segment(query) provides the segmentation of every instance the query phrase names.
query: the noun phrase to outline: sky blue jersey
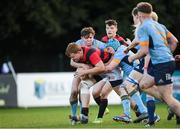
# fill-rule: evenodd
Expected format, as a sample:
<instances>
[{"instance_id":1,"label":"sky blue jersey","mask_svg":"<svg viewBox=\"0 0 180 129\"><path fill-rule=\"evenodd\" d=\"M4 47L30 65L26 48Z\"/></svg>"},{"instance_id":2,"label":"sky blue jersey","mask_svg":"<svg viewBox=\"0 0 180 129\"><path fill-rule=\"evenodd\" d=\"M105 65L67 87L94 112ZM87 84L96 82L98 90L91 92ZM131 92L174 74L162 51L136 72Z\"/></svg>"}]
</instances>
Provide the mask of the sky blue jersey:
<instances>
[{"instance_id":1,"label":"sky blue jersey","mask_svg":"<svg viewBox=\"0 0 180 129\"><path fill-rule=\"evenodd\" d=\"M150 47L149 48L149 51L151 58L153 64L156 64L168 62L174 60L173 56L169 47L168 48L168 44L167 37L170 32L168 31L166 27L151 19L146 19L139 28L137 33L139 42L140 42L141 47L146 46Z\"/></svg>"},{"instance_id":2,"label":"sky blue jersey","mask_svg":"<svg viewBox=\"0 0 180 129\"><path fill-rule=\"evenodd\" d=\"M92 47L101 49L105 49L106 48L106 44L98 40L94 39L92 45ZM78 39L80 40L76 41L76 44L83 46L85 46L85 41L82 39Z\"/></svg>"},{"instance_id":3,"label":"sky blue jersey","mask_svg":"<svg viewBox=\"0 0 180 129\"><path fill-rule=\"evenodd\" d=\"M118 63L119 63L119 68L120 66L122 70L126 76L128 76L132 70L133 70L135 66L137 66L138 63L135 61L133 63L129 63L128 60L128 56L134 54L132 51L130 51L126 54L125 55L124 51L127 47L123 45L121 45L117 50L114 55L113 60L114 61Z\"/></svg>"}]
</instances>

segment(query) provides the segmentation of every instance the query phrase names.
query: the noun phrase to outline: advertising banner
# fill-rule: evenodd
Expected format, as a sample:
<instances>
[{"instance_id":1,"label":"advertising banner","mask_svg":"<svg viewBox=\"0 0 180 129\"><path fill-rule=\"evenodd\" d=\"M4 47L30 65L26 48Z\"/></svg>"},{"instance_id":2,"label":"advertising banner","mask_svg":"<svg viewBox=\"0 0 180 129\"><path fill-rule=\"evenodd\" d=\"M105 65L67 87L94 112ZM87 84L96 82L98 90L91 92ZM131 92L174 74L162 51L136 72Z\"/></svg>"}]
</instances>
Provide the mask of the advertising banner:
<instances>
[{"instance_id":1,"label":"advertising banner","mask_svg":"<svg viewBox=\"0 0 180 129\"><path fill-rule=\"evenodd\" d=\"M0 77L0 107L17 107L17 88L16 83L12 75L10 74L1 74Z\"/></svg>"},{"instance_id":2,"label":"advertising banner","mask_svg":"<svg viewBox=\"0 0 180 129\"><path fill-rule=\"evenodd\" d=\"M70 95L72 82L73 76L74 73L72 72L66 73L68 72L63 72L65 73L34 73L22 74L18 74L17 77L18 89L17 87L18 93L18 106L21 107L32 107L51 106L65 106L69 105L69 97ZM109 95L108 99L109 97L108 103L111 104L120 104L120 97L114 92L113 92ZM91 99L90 104L95 104L94 100L93 99L91 95ZM92 87L91 90L92 92Z\"/></svg>"},{"instance_id":3,"label":"advertising banner","mask_svg":"<svg viewBox=\"0 0 180 129\"><path fill-rule=\"evenodd\" d=\"M180 71L175 71L175 73L173 75L173 96L180 101Z\"/></svg>"}]
</instances>

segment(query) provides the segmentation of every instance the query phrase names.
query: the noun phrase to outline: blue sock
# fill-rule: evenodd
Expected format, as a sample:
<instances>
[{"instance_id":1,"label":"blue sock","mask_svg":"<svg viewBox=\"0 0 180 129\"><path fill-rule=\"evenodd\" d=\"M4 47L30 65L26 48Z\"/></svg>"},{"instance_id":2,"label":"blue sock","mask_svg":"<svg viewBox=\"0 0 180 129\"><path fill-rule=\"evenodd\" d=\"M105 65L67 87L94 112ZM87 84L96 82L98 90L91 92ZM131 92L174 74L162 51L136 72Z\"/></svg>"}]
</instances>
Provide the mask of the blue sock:
<instances>
[{"instance_id":1,"label":"blue sock","mask_svg":"<svg viewBox=\"0 0 180 129\"><path fill-rule=\"evenodd\" d=\"M140 96L139 92L137 91L132 91L135 93L131 93L131 97L133 101L134 100L136 104L137 105L140 112L141 113L147 112L147 109L144 105Z\"/></svg>"},{"instance_id":2,"label":"blue sock","mask_svg":"<svg viewBox=\"0 0 180 129\"><path fill-rule=\"evenodd\" d=\"M151 100L155 100L156 99L152 96L148 94L146 94L146 102L147 102Z\"/></svg>"},{"instance_id":3,"label":"blue sock","mask_svg":"<svg viewBox=\"0 0 180 129\"><path fill-rule=\"evenodd\" d=\"M76 116L77 111L78 101L76 100L71 102L70 101L71 107L71 114L72 116Z\"/></svg>"},{"instance_id":4,"label":"blue sock","mask_svg":"<svg viewBox=\"0 0 180 129\"><path fill-rule=\"evenodd\" d=\"M130 109L130 101L128 96L126 95L121 97L123 108L124 114L130 117L131 117L130 114L131 116Z\"/></svg>"},{"instance_id":5,"label":"blue sock","mask_svg":"<svg viewBox=\"0 0 180 129\"><path fill-rule=\"evenodd\" d=\"M148 112L149 122L154 122L154 118L155 106L155 101L154 100L150 100L147 102L147 106Z\"/></svg>"}]
</instances>

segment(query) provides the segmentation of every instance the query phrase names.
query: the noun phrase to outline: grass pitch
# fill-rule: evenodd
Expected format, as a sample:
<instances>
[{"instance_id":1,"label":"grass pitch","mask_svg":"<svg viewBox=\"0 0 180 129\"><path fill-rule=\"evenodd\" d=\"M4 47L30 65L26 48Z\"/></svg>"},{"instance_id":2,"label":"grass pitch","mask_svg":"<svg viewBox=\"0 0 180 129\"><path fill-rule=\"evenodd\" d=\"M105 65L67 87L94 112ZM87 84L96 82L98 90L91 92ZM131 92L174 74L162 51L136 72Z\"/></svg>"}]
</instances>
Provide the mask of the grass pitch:
<instances>
[{"instance_id":1,"label":"grass pitch","mask_svg":"<svg viewBox=\"0 0 180 129\"><path fill-rule=\"evenodd\" d=\"M70 121L68 117L70 113L70 107L60 107L40 108L30 108L26 109L22 108L0 108L0 128L144 128L144 123L134 124L133 123L127 124L113 121L112 118L114 115L118 115L122 113L122 106L118 105L111 105L107 107L110 109L110 114L104 116L103 123L101 124L93 124L92 122L95 118L97 114L98 110L98 106L92 106L90 107L89 118L89 123L85 125L77 124L74 126L70 125ZM157 114L161 117L161 121L159 123L158 122L154 128L180 128L180 126L176 124L175 118L174 118L170 121L166 121L167 113L167 106L163 104L157 104L156 106L156 110ZM132 113L133 117L134 118L135 118L134 113Z\"/></svg>"}]
</instances>

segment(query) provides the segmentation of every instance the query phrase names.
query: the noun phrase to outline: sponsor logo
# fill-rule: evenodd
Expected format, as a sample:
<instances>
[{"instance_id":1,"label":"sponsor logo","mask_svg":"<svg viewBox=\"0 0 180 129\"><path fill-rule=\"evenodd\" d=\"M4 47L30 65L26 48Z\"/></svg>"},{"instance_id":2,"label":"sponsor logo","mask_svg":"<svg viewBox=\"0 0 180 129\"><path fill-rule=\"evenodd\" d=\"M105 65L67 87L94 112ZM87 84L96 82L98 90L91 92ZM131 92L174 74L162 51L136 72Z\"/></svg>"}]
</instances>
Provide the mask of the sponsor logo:
<instances>
[{"instance_id":1,"label":"sponsor logo","mask_svg":"<svg viewBox=\"0 0 180 129\"><path fill-rule=\"evenodd\" d=\"M10 85L8 84L0 83L0 94L8 94L8 93L10 89Z\"/></svg>"}]
</instances>

